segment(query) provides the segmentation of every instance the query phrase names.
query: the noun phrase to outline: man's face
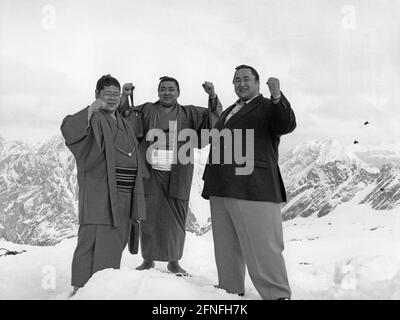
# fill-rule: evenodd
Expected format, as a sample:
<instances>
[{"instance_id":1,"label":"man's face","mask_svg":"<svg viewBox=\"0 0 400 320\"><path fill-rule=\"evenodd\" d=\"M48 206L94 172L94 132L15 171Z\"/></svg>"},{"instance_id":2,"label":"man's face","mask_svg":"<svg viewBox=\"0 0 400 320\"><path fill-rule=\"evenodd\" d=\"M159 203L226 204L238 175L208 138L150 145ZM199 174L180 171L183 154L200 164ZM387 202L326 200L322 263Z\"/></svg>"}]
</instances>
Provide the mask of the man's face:
<instances>
[{"instance_id":1,"label":"man's face","mask_svg":"<svg viewBox=\"0 0 400 320\"><path fill-rule=\"evenodd\" d=\"M256 96L259 92L259 81L256 81L255 78L250 69L246 68L237 70L233 80L234 86L235 91L240 100L246 101Z\"/></svg>"},{"instance_id":2,"label":"man's face","mask_svg":"<svg viewBox=\"0 0 400 320\"><path fill-rule=\"evenodd\" d=\"M114 112L116 110L120 103L120 91L118 87L113 85L109 86L105 86L100 92L96 92L96 99L99 98L107 104L106 108L104 108L104 110L110 113Z\"/></svg>"},{"instance_id":3,"label":"man's face","mask_svg":"<svg viewBox=\"0 0 400 320\"><path fill-rule=\"evenodd\" d=\"M158 94L160 101L161 105L165 107L172 107L177 101L178 96L179 98L179 92L176 83L173 81L162 81L158 90Z\"/></svg>"}]
</instances>

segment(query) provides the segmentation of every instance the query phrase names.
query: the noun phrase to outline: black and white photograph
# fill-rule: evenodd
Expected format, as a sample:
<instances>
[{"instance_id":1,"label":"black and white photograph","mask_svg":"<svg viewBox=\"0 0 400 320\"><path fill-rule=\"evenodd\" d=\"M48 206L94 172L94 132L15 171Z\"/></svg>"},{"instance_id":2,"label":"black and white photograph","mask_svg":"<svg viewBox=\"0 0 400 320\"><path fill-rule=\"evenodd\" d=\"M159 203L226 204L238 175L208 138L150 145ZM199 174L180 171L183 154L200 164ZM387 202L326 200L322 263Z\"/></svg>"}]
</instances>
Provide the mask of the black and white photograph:
<instances>
[{"instance_id":1,"label":"black and white photograph","mask_svg":"<svg viewBox=\"0 0 400 320\"><path fill-rule=\"evenodd\" d=\"M156 300L153 316L173 313L182 317L195 310L162 307L162 300L225 301L227 306L234 302L242 305L251 300L400 300L400 2L396 0L185 0L69 0L0 0L0 300ZM205 314L227 314L225 310L204 308Z\"/></svg>"}]
</instances>

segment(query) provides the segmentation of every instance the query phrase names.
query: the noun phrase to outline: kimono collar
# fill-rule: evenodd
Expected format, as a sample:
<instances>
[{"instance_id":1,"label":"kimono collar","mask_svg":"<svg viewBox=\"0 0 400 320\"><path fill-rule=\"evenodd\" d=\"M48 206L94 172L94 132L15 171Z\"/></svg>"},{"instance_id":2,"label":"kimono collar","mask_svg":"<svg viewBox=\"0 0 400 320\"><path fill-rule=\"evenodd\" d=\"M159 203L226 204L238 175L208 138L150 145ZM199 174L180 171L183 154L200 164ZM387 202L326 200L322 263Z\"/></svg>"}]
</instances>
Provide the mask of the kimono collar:
<instances>
[{"instance_id":1,"label":"kimono collar","mask_svg":"<svg viewBox=\"0 0 400 320\"><path fill-rule=\"evenodd\" d=\"M101 112L107 120L108 122L113 121L116 125L118 129L122 129L122 121L120 113L117 110L115 113L115 120L108 112L104 111L101 111Z\"/></svg>"}]
</instances>

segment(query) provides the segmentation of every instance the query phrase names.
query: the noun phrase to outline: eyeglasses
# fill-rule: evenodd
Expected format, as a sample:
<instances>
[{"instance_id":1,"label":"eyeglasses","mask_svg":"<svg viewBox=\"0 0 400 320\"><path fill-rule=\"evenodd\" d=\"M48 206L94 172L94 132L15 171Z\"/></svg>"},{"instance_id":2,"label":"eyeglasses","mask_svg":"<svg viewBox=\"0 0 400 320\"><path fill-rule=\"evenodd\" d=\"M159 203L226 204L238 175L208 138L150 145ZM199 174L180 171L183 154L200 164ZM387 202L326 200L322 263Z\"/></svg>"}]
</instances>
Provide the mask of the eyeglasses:
<instances>
[{"instance_id":1,"label":"eyeglasses","mask_svg":"<svg viewBox=\"0 0 400 320\"><path fill-rule=\"evenodd\" d=\"M121 98L121 94L118 92L119 93L114 92L116 93L106 91L106 92L103 93L103 96L107 98Z\"/></svg>"}]
</instances>

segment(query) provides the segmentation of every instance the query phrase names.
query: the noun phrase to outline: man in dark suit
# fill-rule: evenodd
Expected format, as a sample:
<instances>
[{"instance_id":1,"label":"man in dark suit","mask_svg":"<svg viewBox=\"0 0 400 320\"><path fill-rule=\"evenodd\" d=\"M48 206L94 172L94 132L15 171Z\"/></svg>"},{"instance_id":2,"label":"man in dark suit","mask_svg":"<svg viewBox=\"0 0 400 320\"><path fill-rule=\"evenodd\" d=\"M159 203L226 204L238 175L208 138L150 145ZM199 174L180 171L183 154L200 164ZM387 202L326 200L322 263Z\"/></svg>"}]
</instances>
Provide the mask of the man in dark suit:
<instances>
[{"instance_id":1,"label":"man in dark suit","mask_svg":"<svg viewBox=\"0 0 400 320\"><path fill-rule=\"evenodd\" d=\"M233 81L235 91L240 100L223 112L215 127L220 132L229 130L233 133L241 132L242 138L240 143L229 144L226 139L213 140L209 160L204 173L204 187L202 196L210 201L215 254L219 282L218 286L231 293L243 294L245 290L244 282L246 264L253 284L263 299L290 299L291 295L284 259L282 253L284 249L281 210L281 203L286 201L285 190L278 165L278 149L281 135L292 132L296 126L295 116L289 102L281 92L279 80L275 78L269 78L267 83L272 99L265 98L259 93L260 82L258 72L250 66L242 65L236 68ZM241 174L238 170L242 165L235 160L235 149L239 146L247 150L254 150L254 168L251 173ZM213 152L219 152L220 162L212 164ZM254 139L242 139L250 130Z\"/></svg>"}]
</instances>

